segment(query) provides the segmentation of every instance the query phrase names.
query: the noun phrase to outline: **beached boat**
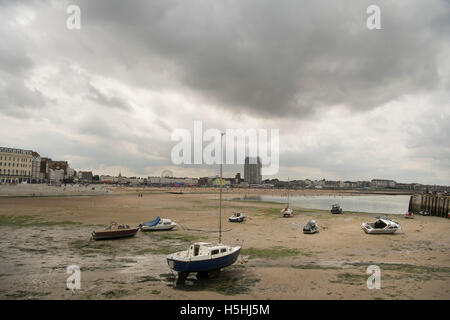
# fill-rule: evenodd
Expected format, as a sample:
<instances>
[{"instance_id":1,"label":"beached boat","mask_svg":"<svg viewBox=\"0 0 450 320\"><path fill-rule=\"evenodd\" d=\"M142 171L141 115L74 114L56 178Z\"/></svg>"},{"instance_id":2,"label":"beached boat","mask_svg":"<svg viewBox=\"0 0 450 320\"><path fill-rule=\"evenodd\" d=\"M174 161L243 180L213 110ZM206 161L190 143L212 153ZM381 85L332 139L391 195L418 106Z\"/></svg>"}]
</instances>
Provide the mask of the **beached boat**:
<instances>
[{"instance_id":1,"label":"beached boat","mask_svg":"<svg viewBox=\"0 0 450 320\"><path fill-rule=\"evenodd\" d=\"M134 236L137 232L138 232L139 228L131 228L127 225L121 224L117 224L116 222L112 222L109 226L102 230L96 230L92 232L92 237L94 240L111 239L130 237Z\"/></svg>"},{"instance_id":2,"label":"beached boat","mask_svg":"<svg viewBox=\"0 0 450 320\"><path fill-rule=\"evenodd\" d=\"M425 216L429 216L431 215L429 210L427 209L422 211L421 212L420 210L419 215Z\"/></svg>"},{"instance_id":3,"label":"beached boat","mask_svg":"<svg viewBox=\"0 0 450 320\"><path fill-rule=\"evenodd\" d=\"M228 220L230 221L228 222L241 222L245 221L246 218L244 214L239 212L234 213L232 216L230 216Z\"/></svg>"},{"instance_id":4,"label":"beached boat","mask_svg":"<svg viewBox=\"0 0 450 320\"><path fill-rule=\"evenodd\" d=\"M293 211L290 207L289 209L289 177L288 179L287 196L287 200L286 207L279 211L283 217L292 217L293 215Z\"/></svg>"},{"instance_id":5,"label":"beached boat","mask_svg":"<svg viewBox=\"0 0 450 320\"><path fill-rule=\"evenodd\" d=\"M412 213L411 211L407 213L404 215L404 218L410 219L414 219L413 211Z\"/></svg>"},{"instance_id":6,"label":"beached boat","mask_svg":"<svg viewBox=\"0 0 450 320\"><path fill-rule=\"evenodd\" d=\"M293 210L287 206L285 208L280 211L280 213L281 213L283 217L292 217L293 215Z\"/></svg>"},{"instance_id":7,"label":"beached boat","mask_svg":"<svg viewBox=\"0 0 450 320\"><path fill-rule=\"evenodd\" d=\"M307 222L303 228L303 233L308 234L313 234L319 232L318 227L318 226L315 220L311 220Z\"/></svg>"},{"instance_id":8,"label":"beached boat","mask_svg":"<svg viewBox=\"0 0 450 320\"><path fill-rule=\"evenodd\" d=\"M234 263L237 259L240 253L241 247L239 246L231 246L220 244L214 244L203 242L198 242L191 245L188 250L177 252L167 256L167 261L170 268L175 271L180 273L199 272L206 272L220 269L228 266Z\"/></svg>"},{"instance_id":9,"label":"beached boat","mask_svg":"<svg viewBox=\"0 0 450 320\"><path fill-rule=\"evenodd\" d=\"M364 222L361 227L366 233L371 234L392 234L396 232L397 230L401 230L401 226L396 222L388 218L384 218L376 217L376 221L372 223L368 222Z\"/></svg>"},{"instance_id":10,"label":"beached boat","mask_svg":"<svg viewBox=\"0 0 450 320\"><path fill-rule=\"evenodd\" d=\"M142 232L143 231L163 231L172 230L177 224L169 219L162 219L158 217L154 220L149 222L145 222L138 225Z\"/></svg>"},{"instance_id":11,"label":"beached boat","mask_svg":"<svg viewBox=\"0 0 450 320\"><path fill-rule=\"evenodd\" d=\"M337 204L333 204L331 210L330 210L332 214L341 214L343 212L342 209L339 204L335 203Z\"/></svg>"},{"instance_id":12,"label":"beached boat","mask_svg":"<svg viewBox=\"0 0 450 320\"><path fill-rule=\"evenodd\" d=\"M167 257L167 262L170 269L177 272L179 276L179 280L185 278L191 272L196 272L200 274L206 274L211 271L219 270L233 264L237 259L240 253L241 246L233 246L222 244L221 212L222 198L222 190L224 183L222 185L222 165L223 161L221 158L220 171L220 177L219 190L220 194L219 207L219 235L218 244L213 244L205 242L198 242L193 244L186 250L169 254ZM221 150L222 148L222 137L225 133L221 133Z\"/></svg>"}]
</instances>

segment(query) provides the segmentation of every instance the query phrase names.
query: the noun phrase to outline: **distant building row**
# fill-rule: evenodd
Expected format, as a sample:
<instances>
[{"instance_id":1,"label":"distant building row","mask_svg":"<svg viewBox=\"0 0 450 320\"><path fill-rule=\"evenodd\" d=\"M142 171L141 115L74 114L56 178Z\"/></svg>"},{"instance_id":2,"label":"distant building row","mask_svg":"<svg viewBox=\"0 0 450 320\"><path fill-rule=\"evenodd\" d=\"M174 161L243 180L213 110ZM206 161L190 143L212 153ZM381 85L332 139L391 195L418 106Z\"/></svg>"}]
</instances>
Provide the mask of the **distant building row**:
<instances>
[{"instance_id":1,"label":"distant building row","mask_svg":"<svg viewBox=\"0 0 450 320\"><path fill-rule=\"evenodd\" d=\"M0 147L0 183L57 183L75 181L92 181L92 172L77 172L70 167L67 161L54 161L50 158L42 157L36 151L4 147Z\"/></svg>"},{"instance_id":2,"label":"distant building row","mask_svg":"<svg viewBox=\"0 0 450 320\"><path fill-rule=\"evenodd\" d=\"M425 185L417 183L399 183L393 180L381 179L373 179L370 181L334 181L322 179L323 180L312 180L308 179L304 180L295 180L288 182L284 181L280 181L277 179L265 179L263 185L271 184L276 188L285 188L288 186L294 189L358 189L383 190L394 189L398 190L421 191L427 191L431 190L438 191L445 191L450 188L447 186Z\"/></svg>"}]
</instances>

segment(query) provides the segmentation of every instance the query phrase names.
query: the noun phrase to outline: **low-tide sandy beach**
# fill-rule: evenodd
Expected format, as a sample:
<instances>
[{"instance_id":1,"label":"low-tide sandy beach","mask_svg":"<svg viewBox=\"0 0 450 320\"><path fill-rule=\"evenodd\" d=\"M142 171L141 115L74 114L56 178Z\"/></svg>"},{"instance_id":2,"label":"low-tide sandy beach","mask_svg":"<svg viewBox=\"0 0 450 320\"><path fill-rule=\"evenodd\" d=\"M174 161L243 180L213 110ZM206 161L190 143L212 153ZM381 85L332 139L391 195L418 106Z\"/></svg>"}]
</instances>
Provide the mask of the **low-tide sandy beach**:
<instances>
[{"instance_id":1,"label":"low-tide sandy beach","mask_svg":"<svg viewBox=\"0 0 450 320\"><path fill-rule=\"evenodd\" d=\"M367 235L361 229L361 222L373 220L377 214L346 212L342 215L333 215L328 211L294 208L295 216L291 218L280 218L281 204L229 200L236 194L268 192L264 190L227 192L223 204L223 242L229 244L243 243L242 255L235 264L211 279L197 280L193 273L184 286L175 286L165 258L168 253L184 249L193 241L217 241L218 215L218 194L212 190L195 190L182 194L172 194L163 189L151 188L140 190L144 197L138 197L135 188L115 188L109 194L92 196L0 197L0 299L246 299L450 299L450 219L418 216L409 220L399 216L394 218L401 223L403 230L393 235ZM169 218L179 223L181 227L169 232L147 233L139 232L135 237L121 240L90 241L90 232L115 221L133 226L157 216ZM81 289L74 293L66 289L66 268L70 265L81 266ZM381 289L368 290L366 269L370 265L378 265L381 269ZM320 233L312 235L302 234L302 226L310 219L315 219L319 225ZM230 224L226 219L234 211L244 211L248 220L241 224Z\"/></svg>"}]
</instances>

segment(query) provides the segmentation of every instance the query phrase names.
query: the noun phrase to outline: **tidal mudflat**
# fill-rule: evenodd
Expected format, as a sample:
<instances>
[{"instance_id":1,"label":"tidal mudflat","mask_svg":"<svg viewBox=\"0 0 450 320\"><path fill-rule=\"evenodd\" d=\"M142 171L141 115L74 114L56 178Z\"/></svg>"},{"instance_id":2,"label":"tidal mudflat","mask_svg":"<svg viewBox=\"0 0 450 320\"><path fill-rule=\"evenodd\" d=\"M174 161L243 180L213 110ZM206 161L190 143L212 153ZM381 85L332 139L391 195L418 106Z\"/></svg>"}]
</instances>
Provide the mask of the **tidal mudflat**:
<instances>
[{"instance_id":1,"label":"tidal mudflat","mask_svg":"<svg viewBox=\"0 0 450 320\"><path fill-rule=\"evenodd\" d=\"M183 285L176 285L165 259L166 254L186 248L193 241L217 241L218 217L218 194L203 191L181 194L170 194L158 189L145 189L141 198L132 188L113 192L109 195L58 197L0 198L0 299L7 299L435 299L450 299L450 220L437 217L417 217L411 220L393 216L402 225L403 231L393 235L367 235L361 229L361 222L373 220L377 214L350 212L335 216L324 210L294 208L295 217L282 219L278 213L282 206L274 202L234 201L231 194L223 203L223 241L229 244L243 244L242 255L234 265L207 279L198 279L192 273ZM89 236L92 231L115 221L133 226L157 216L166 217L179 223L181 227L169 232L139 233L132 238L118 240L92 241ZM74 293L66 288L66 267L77 264L81 269L81 288ZM366 268L374 264L381 268L381 289L368 290ZM302 234L302 225L312 218L318 222L320 233L312 235ZM229 224L226 219L234 211L244 211L248 220L240 224Z\"/></svg>"}]
</instances>

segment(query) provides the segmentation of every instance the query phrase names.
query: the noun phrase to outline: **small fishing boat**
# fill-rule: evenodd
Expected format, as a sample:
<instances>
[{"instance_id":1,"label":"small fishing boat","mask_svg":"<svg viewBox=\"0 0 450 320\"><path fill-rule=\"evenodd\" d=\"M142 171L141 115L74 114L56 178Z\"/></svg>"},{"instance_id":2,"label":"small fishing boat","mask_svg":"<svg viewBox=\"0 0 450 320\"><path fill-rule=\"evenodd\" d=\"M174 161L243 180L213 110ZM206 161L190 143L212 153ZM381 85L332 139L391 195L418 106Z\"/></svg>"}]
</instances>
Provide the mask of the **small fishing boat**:
<instances>
[{"instance_id":1,"label":"small fishing boat","mask_svg":"<svg viewBox=\"0 0 450 320\"><path fill-rule=\"evenodd\" d=\"M410 211L404 215L404 218L410 219L414 219L414 216L412 211Z\"/></svg>"},{"instance_id":2,"label":"small fishing boat","mask_svg":"<svg viewBox=\"0 0 450 320\"><path fill-rule=\"evenodd\" d=\"M335 203L337 204L333 204L331 210L330 210L332 214L342 214L343 210L342 212L342 209L339 204Z\"/></svg>"},{"instance_id":3,"label":"small fishing boat","mask_svg":"<svg viewBox=\"0 0 450 320\"><path fill-rule=\"evenodd\" d=\"M427 208L426 210L421 211L420 210L419 215L426 216L430 216L430 212Z\"/></svg>"},{"instance_id":4,"label":"small fishing boat","mask_svg":"<svg viewBox=\"0 0 450 320\"><path fill-rule=\"evenodd\" d=\"M139 228L131 228L127 225L121 224L119 224L115 222L111 222L109 226L102 230L96 230L92 232L92 237L94 240L111 239L130 237L134 236L137 232L138 232Z\"/></svg>"},{"instance_id":5,"label":"small fishing boat","mask_svg":"<svg viewBox=\"0 0 450 320\"><path fill-rule=\"evenodd\" d=\"M169 219L162 219L158 217L154 220L149 222L145 222L138 225L142 232L143 231L163 231L172 230L177 224Z\"/></svg>"},{"instance_id":6,"label":"small fishing boat","mask_svg":"<svg viewBox=\"0 0 450 320\"><path fill-rule=\"evenodd\" d=\"M368 222L364 222L361 227L366 233L371 234L392 234L396 232L397 230L401 230L401 226L396 222L388 218L384 218L376 217L376 221L372 223Z\"/></svg>"},{"instance_id":7,"label":"small fishing boat","mask_svg":"<svg viewBox=\"0 0 450 320\"><path fill-rule=\"evenodd\" d=\"M245 221L246 218L244 214L239 212L234 213L232 216L230 216L228 220L230 221L228 222L241 222Z\"/></svg>"},{"instance_id":8,"label":"small fishing boat","mask_svg":"<svg viewBox=\"0 0 450 320\"><path fill-rule=\"evenodd\" d=\"M206 275L211 271L217 271L234 263L237 259L241 250L241 246L233 246L222 244L222 225L221 221L222 195L223 184L222 173L223 160L222 157L220 162L219 207L219 237L217 245L205 242L197 242L190 245L190 247L186 250L173 253L167 256L167 262L170 269L178 272L178 281L182 281L187 277L190 272L196 272L201 275ZM221 133L221 151L222 149L222 137L225 133Z\"/></svg>"},{"instance_id":9,"label":"small fishing boat","mask_svg":"<svg viewBox=\"0 0 450 320\"><path fill-rule=\"evenodd\" d=\"M303 228L303 233L308 234L313 234L319 232L318 227L318 226L315 220L311 220L307 222Z\"/></svg>"},{"instance_id":10,"label":"small fishing boat","mask_svg":"<svg viewBox=\"0 0 450 320\"><path fill-rule=\"evenodd\" d=\"M280 211L283 217L292 217L293 215L293 210L287 206L285 208Z\"/></svg>"},{"instance_id":11,"label":"small fishing boat","mask_svg":"<svg viewBox=\"0 0 450 320\"><path fill-rule=\"evenodd\" d=\"M292 217L293 215L293 211L290 207L289 209L289 177L288 179L287 196L287 200L286 207L284 209L280 210L280 214L281 213L283 217Z\"/></svg>"}]
</instances>

